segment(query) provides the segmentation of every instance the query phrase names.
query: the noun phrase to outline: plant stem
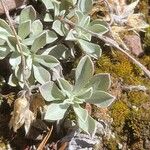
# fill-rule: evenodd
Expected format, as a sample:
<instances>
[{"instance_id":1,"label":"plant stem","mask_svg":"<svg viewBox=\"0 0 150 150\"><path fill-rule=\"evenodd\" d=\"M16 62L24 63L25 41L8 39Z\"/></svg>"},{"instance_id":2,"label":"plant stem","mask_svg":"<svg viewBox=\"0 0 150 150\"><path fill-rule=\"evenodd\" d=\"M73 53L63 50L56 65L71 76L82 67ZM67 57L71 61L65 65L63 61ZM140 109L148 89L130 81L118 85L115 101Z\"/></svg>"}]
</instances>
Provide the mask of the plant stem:
<instances>
[{"instance_id":1,"label":"plant stem","mask_svg":"<svg viewBox=\"0 0 150 150\"><path fill-rule=\"evenodd\" d=\"M44 138L43 140L38 147L37 150L43 150L47 142L51 135L53 130L53 125L50 130L49 130L47 134Z\"/></svg>"},{"instance_id":2,"label":"plant stem","mask_svg":"<svg viewBox=\"0 0 150 150\"><path fill-rule=\"evenodd\" d=\"M65 18L59 17L59 20L64 23L67 24L72 25L70 26L76 27L90 34L94 37L98 38L103 41L107 44L109 44L109 45L114 47L115 48L116 48L126 55L130 60L132 60L133 63L140 67L142 71L146 74L149 79L150 79L150 71L142 64L132 56L125 50L119 46L117 42L111 38L110 38L106 36L95 33L89 30L78 25L77 25L71 21Z\"/></svg>"},{"instance_id":3,"label":"plant stem","mask_svg":"<svg viewBox=\"0 0 150 150\"><path fill-rule=\"evenodd\" d=\"M26 65L25 56L24 58L22 47L19 39L18 38L17 34L12 22L10 17L9 12L4 1L2 0L1 1L1 3L5 12L6 16L8 20L8 22L16 39L19 51L20 51L21 59L22 68L23 80L25 88L24 86L24 88L29 91L30 91L29 88L30 90L26 77L25 73L26 75L25 71L26 73Z\"/></svg>"}]
</instances>

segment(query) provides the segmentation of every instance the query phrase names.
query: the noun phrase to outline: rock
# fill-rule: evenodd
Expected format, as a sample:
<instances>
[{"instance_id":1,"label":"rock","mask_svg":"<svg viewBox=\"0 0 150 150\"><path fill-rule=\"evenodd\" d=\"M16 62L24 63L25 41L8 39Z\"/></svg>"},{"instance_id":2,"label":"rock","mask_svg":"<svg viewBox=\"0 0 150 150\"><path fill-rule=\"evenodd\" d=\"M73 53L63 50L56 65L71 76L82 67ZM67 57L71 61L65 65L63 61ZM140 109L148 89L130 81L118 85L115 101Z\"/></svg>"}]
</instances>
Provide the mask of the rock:
<instances>
[{"instance_id":1,"label":"rock","mask_svg":"<svg viewBox=\"0 0 150 150\"><path fill-rule=\"evenodd\" d=\"M141 40L139 36L135 34L136 35L126 35L124 38L124 40L126 44L134 55L139 56L143 53L143 50L141 44Z\"/></svg>"},{"instance_id":2,"label":"rock","mask_svg":"<svg viewBox=\"0 0 150 150\"><path fill-rule=\"evenodd\" d=\"M80 132L77 126L72 126L71 125L71 121L69 124L69 121L65 124L68 124L64 126L67 127L68 131L66 136L61 139L58 144L61 147L57 147L61 149L62 148L65 146L65 149L68 150L88 150L99 149L99 148L102 143L103 137L105 137L109 138L111 135L112 134L110 129L108 128L110 127L101 120L100 122L97 122L97 128L96 133L93 138L89 135L83 132Z\"/></svg>"},{"instance_id":3,"label":"rock","mask_svg":"<svg viewBox=\"0 0 150 150\"><path fill-rule=\"evenodd\" d=\"M27 3L28 0L3 0L9 11L10 11L19 7ZM1 3L0 4L0 15L4 14L5 13L3 7Z\"/></svg>"}]
</instances>

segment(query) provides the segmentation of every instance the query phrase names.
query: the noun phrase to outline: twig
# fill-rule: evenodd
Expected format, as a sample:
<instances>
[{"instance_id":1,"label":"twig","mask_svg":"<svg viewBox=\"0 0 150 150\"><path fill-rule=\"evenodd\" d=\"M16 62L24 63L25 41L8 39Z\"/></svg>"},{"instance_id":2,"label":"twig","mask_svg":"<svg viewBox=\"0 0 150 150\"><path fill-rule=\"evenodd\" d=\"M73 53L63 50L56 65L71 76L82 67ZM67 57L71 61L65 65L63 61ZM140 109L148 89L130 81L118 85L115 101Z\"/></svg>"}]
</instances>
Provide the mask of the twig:
<instances>
[{"instance_id":1,"label":"twig","mask_svg":"<svg viewBox=\"0 0 150 150\"><path fill-rule=\"evenodd\" d=\"M19 51L20 51L21 59L22 68L23 80L25 87L24 88L29 91L30 91L29 88L29 87L25 74L26 70L26 66L25 57L24 58L22 47L19 39L18 38L17 34L12 22L10 17L9 12L4 1L2 0L1 1L1 3L5 12L6 16L8 20L8 22L16 39Z\"/></svg>"},{"instance_id":2,"label":"twig","mask_svg":"<svg viewBox=\"0 0 150 150\"><path fill-rule=\"evenodd\" d=\"M45 145L50 137L53 130L53 125L50 130L49 130L47 134L44 138L43 140L38 147L37 150L43 150L45 146Z\"/></svg>"},{"instance_id":3,"label":"twig","mask_svg":"<svg viewBox=\"0 0 150 150\"><path fill-rule=\"evenodd\" d=\"M150 77L150 71L142 64L129 54L129 53L119 46L117 42L114 42L116 41L106 36L95 33L89 30L78 25L77 25L71 21L65 18L59 17L59 20L64 23L67 24L71 25L72 27L76 27L90 34L94 37L98 38L103 41L107 44L109 44L109 45L114 47L115 48L116 48L126 55L130 60L132 60L133 63L140 67L143 72L144 70L144 72L148 77L149 79Z\"/></svg>"},{"instance_id":4,"label":"twig","mask_svg":"<svg viewBox=\"0 0 150 150\"><path fill-rule=\"evenodd\" d=\"M128 91L141 91L146 92L148 90L145 86L139 85L135 86L133 85L129 85L127 86L122 86L123 90Z\"/></svg>"}]
</instances>

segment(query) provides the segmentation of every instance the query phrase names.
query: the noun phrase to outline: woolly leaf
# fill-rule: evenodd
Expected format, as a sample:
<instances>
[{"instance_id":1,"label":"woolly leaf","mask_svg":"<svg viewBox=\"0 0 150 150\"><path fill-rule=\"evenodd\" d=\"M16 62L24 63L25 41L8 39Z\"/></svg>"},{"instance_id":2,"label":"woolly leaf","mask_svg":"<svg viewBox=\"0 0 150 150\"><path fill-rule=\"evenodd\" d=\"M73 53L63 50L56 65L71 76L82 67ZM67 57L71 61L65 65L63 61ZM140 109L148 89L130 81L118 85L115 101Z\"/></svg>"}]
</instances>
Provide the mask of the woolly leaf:
<instances>
[{"instance_id":1,"label":"woolly leaf","mask_svg":"<svg viewBox=\"0 0 150 150\"><path fill-rule=\"evenodd\" d=\"M103 91L95 91L90 98L86 100L86 102L94 104L99 107L106 108L107 107L114 101L115 97L111 95L110 94Z\"/></svg>"},{"instance_id":2,"label":"woolly leaf","mask_svg":"<svg viewBox=\"0 0 150 150\"><path fill-rule=\"evenodd\" d=\"M93 92L93 89L91 88L85 88L87 89L83 89L76 94L76 96L80 99L85 99L90 98Z\"/></svg>"},{"instance_id":3,"label":"woolly leaf","mask_svg":"<svg viewBox=\"0 0 150 150\"><path fill-rule=\"evenodd\" d=\"M46 34L46 43L48 44L53 42L57 40L58 37L57 36L55 32L51 31L47 31Z\"/></svg>"},{"instance_id":4,"label":"woolly leaf","mask_svg":"<svg viewBox=\"0 0 150 150\"><path fill-rule=\"evenodd\" d=\"M77 5L78 5L79 10L80 10L84 13L88 13L92 10L93 4L93 0L79 0Z\"/></svg>"},{"instance_id":5,"label":"woolly leaf","mask_svg":"<svg viewBox=\"0 0 150 150\"><path fill-rule=\"evenodd\" d=\"M78 39L78 41L81 47L84 52L92 57L96 58L96 59L100 57L101 55L101 49L99 45L92 43L89 42L81 39Z\"/></svg>"},{"instance_id":6,"label":"woolly leaf","mask_svg":"<svg viewBox=\"0 0 150 150\"><path fill-rule=\"evenodd\" d=\"M36 20L32 23L31 27L31 31L30 38L32 36L36 36L42 33L43 31L43 25L40 20Z\"/></svg>"},{"instance_id":7,"label":"woolly leaf","mask_svg":"<svg viewBox=\"0 0 150 150\"><path fill-rule=\"evenodd\" d=\"M46 115L45 113L44 119L48 121L54 121L59 120L63 118L69 106L70 105L64 104L58 104L52 103L54 104L50 104L47 108Z\"/></svg>"},{"instance_id":8,"label":"woolly leaf","mask_svg":"<svg viewBox=\"0 0 150 150\"><path fill-rule=\"evenodd\" d=\"M86 88L88 88L92 87L94 91L97 90L107 91L109 88L111 83L110 76L109 74L105 73L99 73L101 74L97 74L91 78L86 86Z\"/></svg>"},{"instance_id":9,"label":"woolly leaf","mask_svg":"<svg viewBox=\"0 0 150 150\"><path fill-rule=\"evenodd\" d=\"M35 39L31 48L31 52L35 53L41 48L46 45L46 32L45 32L40 35Z\"/></svg>"},{"instance_id":10,"label":"woolly leaf","mask_svg":"<svg viewBox=\"0 0 150 150\"><path fill-rule=\"evenodd\" d=\"M13 34L12 30L9 25L4 21L6 20L0 19L0 27L5 29L8 33Z\"/></svg>"},{"instance_id":11,"label":"woolly leaf","mask_svg":"<svg viewBox=\"0 0 150 150\"><path fill-rule=\"evenodd\" d=\"M37 81L42 84L43 84L50 80L50 75L48 71L38 64L35 64L34 62L33 66L34 76Z\"/></svg>"},{"instance_id":12,"label":"woolly leaf","mask_svg":"<svg viewBox=\"0 0 150 150\"><path fill-rule=\"evenodd\" d=\"M50 13L46 13L44 17L44 21L47 22L53 22L53 18Z\"/></svg>"},{"instance_id":13,"label":"woolly leaf","mask_svg":"<svg viewBox=\"0 0 150 150\"><path fill-rule=\"evenodd\" d=\"M62 100L66 97L64 95L59 89L54 82L50 81L48 82L47 82L41 86L40 87L39 89L41 94L45 100L50 102L51 101L58 100Z\"/></svg>"},{"instance_id":14,"label":"woolly leaf","mask_svg":"<svg viewBox=\"0 0 150 150\"><path fill-rule=\"evenodd\" d=\"M86 122L87 120L88 115L88 111L86 110L81 107L79 106L81 105L75 104L73 106L74 111L78 118L81 118L79 119L83 122Z\"/></svg>"},{"instance_id":15,"label":"woolly leaf","mask_svg":"<svg viewBox=\"0 0 150 150\"><path fill-rule=\"evenodd\" d=\"M14 52L10 55L12 56L9 58L9 62L12 67L13 71L21 62L21 57L18 53Z\"/></svg>"},{"instance_id":16,"label":"woolly leaf","mask_svg":"<svg viewBox=\"0 0 150 150\"><path fill-rule=\"evenodd\" d=\"M104 33L108 32L108 28L103 25L99 24L95 24L91 26L90 25L89 30L90 30L95 33L100 34L106 34Z\"/></svg>"},{"instance_id":17,"label":"woolly leaf","mask_svg":"<svg viewBox=\"0 0 150 150\"><path fill-rule=\"evenodd\" d=\"M10 52L10 50L8 46L0 46L0 59L4 59Z\"/></svg>"},{"instance_id":18,"label":"woolly leaf","mask_svg":"<svg viewBox=\"0 0 150 150\"><path fill-rule=\"evenodd\" d=\"M90 57L88 56L84 56L80 61L76 69L75 74L75 79L76 81L74 90L76 91L80 91L85 85L92 76L94 72L94 66L92 61Z\"/></svg>"},{"instance_id":19,"label":"woolly leaf","mask_svg":"<svg viewBox=\"0 0 150 150\"><path fill-rule=\"evenodd\" d=\"M49 55L47 54L51 55L60 60L67 59L74 56L72 51L65 46L66 45L60 44L55 46L54 46L45 50L43 53L43 55Z\"/></svg>"},{"instance_id":20,"label":"woolly leaf","mask_svg":"<svg viewBox=\"0 0 150 150\"><path fill-rule=\"evenodd\" d=\"M65 92L66 91L67 91L71 92L73 89L72 85L66 80L62 78L59 78L58 81L59 86L61 90Z\"/></svg>"},{"instance_id":21,"label":"woolly leaf","mask_svg":"<svg viewBox=\"0 0 150 150\"><path fill-rule=\"evenodd\" d=\"M49 67L47 68L52 68L58 65L59 65L59 61L54 57L50 55L34 55L34 61L39 63L43 65L44 66Z\"/></svg>"},{"instance_id":22,"label":"woolly leaf","mask_svg":"<svg viewBox=\"0 0 150 150\"><path fill-rule=\"evenodd\" d=\"M26 7L21 11L20 18L19 22L21 23L31 20L32 23L36 18L36 12L34 8L33 8L31 5Z\"/></svg>"},{"instance_id":23,"label":"woolly leaf","mask_svg":"<svg viewBox=\"0 0 150 150\"><path fill-rule=\"evenodd\" d=\"M64 36L64 33L61 21L57 20L56 20L53 22L52 29L56 31L55 32L59 34L60 36Z\"/></svg>"},{"instance_id":24,"label":"woolly leaf","mask_svg":"<svg viewBox=\"0 0 150 150\"><path fill-rule=\"evenodd\" d=\"M23 39L27 37L30 33L31 27L31 21L25 21L27 22L20 23L18 29L18 35Z\"/></svg>"},{"instance_id":25,"label":"woolly leaf","mask_svg":"<svg viewBox=\"0 0 150 150\"><path fill-rule=\"evenodd\" d=\"M92 117L88 115L88 116L85 122L78 117L78 122L79 128L83 129L82 130L90 135L91 135L92 138L95 134L96 130L96 122Z\"/></svg>"},{"instance_id":26,"label":"woolly leaf","mask_svg":"<svg viewBox=\"0 0 150 150\"><path fill-rule=\"evenodd\" d=\"M53 4L51 0L41 0L44 4L47 10L48 9L53 9L54 8Z\"/></svg>"}]
</instances>

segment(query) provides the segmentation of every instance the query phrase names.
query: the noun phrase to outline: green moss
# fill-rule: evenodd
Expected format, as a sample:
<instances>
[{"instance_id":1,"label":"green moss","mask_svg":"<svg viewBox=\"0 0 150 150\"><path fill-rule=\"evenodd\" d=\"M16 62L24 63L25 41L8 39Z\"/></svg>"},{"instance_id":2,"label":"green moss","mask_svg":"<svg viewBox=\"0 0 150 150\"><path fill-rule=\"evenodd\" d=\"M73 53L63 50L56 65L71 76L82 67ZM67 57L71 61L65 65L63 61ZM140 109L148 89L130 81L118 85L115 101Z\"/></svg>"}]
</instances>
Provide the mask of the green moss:
<instances>
[{"instance_id":1,"label":"green moss","mask_svg":"<svg viewBox=\"0 0 150 150\"><path fill-rule=\"evenodd\" d=\"M110 75L112 75L117 78L122 78L125 83L130 85L132 84L136 85L142 83L144 79L142 78L143 74L141 70L136 66L123 54L117 51L115 51L115 54L111 54L106 56L107 55L102 55L102 56L98 61L96 67L96 73L107 72L112 74Z\"/></svg>"},{"instance_id":2,"label":"green moss","mask_svg":"<svg viewBox=\"0 0 150 150\"><path fill-rule=\"evenodd\" d=\"M150 110L146 110L141 108L141 109L137 110L139 111L134 111L132 110L128 116L126 120L125 130L124 128L127 138L128 136L128 146L129 144L131 148L135 147L135 145L140 147L137 148L139 149L145 149L143 148L148 146L146 144L141 145L140 143L144 143L147 139L150 139L150 125L149 127L150 119Z\"/></svg>"},{"instance_id":3,"label":"green moss","mask_svg":"<svg viewBox=\"0 0 150 150\"><path fill-rule=\"evenodd\" d=\"M127 147L130 149L138 149L143 150L146 139L150 139L150 127L148 126L150 121L150 111L142 109L143 106L147 105L149 98L148 91L147 93L140 91L130 91L122 92L119 85L119 87L114 85L114 86L120 88L115 90L120 90L122 94L118 96L122 98L119 98L111 107L110 112L111 116L113 119L112 127L116 137L115 139L112 139L106 142L108 149L117 149L115 142L116 143L127 143ZM120 52L116 50L116 51L103 52L103 54L101 58L97 61L96 66L96 73L106 72L111 74L113 80L117 80L120 84L127 85L140 85L144 86L148 88L150 87L150 82L148 78L146 77L141 69L130 61L125 55ZM149 70L150 68L150 55L149 57L147 53L140 58L135 58L140 60L142 64L144 64ZM139 111L135 111L132 107L133 105L137 106L138 110Z\"/></svg>"},{"instance_id":4,"label":"green moss","mask_svg":"<svg viewBox=\"0 0 150 150\"><path fill-rule=\"evenodd\" d=\"M149 56L147 55L143 55L145 56L141 57L140 61L141 61L143 65L147 67L147 69L149 69L150 71L150 54ZM150 39L149 40L150 42Z\"/></svg>"},{"instance_id":5,"label":"green moss","mask_svg":"<svg viewBox=\"0 0 150 150\"><path fill-rule=\"evenodd\" d=\"M119 131L122 130L123 127L125 123L125 120L127 116L128 115L130 110L129 110L128 106L122 101L120 100L118 101L112 106L111 111L111 115L113 119L113 125L116 129L117 130Z\"/></svg>"},{"instance_id":6,"label":"green moss","mask_svg":"<svg viewBox=\"0 0 150 150\"><path fill-rule=\"evenodd\" d=\"M146 31L145 35L144 42L145 47L150 47L150 27L146 29Z\"/></svg>"},{"instance_id":7,"label":"green moss","mask_svg":"<svg viewBox=\"0 0 150 150\"><path fill-rule=\"evenodd\" d=\"M118 145L116 141L116 139L112 138L108 139L110 140L105 140L104 142L104 146L105 146L107 150L118 150Z\"/></svg>"},{"instance_id":8,"label":"green moss","mask_svg":"<svg viewBox=\"0 0 150 150\"><path fill-rule=\"evenodd\" d=\"M128 99L129 102L133 105L139 106L144 103L149 101L149 94L148 96L145 92L139 91L132 91L127 93Z\"/></svg>"}]
</instances>

